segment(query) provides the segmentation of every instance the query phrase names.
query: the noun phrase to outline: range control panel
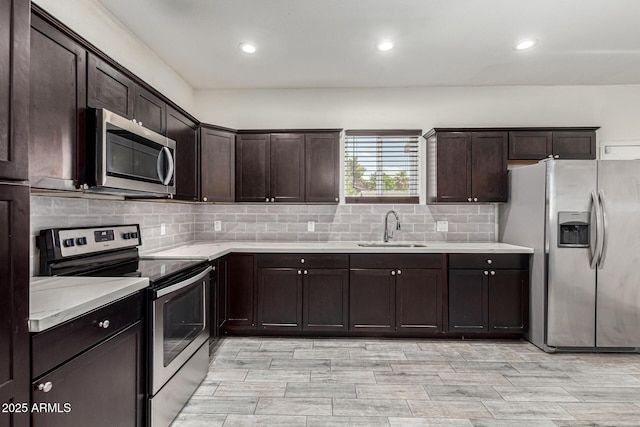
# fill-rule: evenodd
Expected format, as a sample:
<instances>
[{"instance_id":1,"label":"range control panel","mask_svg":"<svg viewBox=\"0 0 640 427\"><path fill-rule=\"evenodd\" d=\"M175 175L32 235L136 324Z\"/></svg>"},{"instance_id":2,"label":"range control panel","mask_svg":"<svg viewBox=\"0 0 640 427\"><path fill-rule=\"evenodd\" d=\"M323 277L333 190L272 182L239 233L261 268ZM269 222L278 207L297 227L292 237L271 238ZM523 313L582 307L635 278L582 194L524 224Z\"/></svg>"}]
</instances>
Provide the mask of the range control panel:
<instances>
[{"instance_id":1,"label":"range control panel","mask_svg":"<svg viewBox=\"0 0 640 427\"><path fill-rule=\"evenodd\" d=\"M93 228L67 229L59 229L54 231L54 238L56 245L59 249L62 258L72 257L106 251L110 250L127 248L141 245L141 239L139 225L135 224L133 225L123 225Z\"/></svg>"}]
</instances>

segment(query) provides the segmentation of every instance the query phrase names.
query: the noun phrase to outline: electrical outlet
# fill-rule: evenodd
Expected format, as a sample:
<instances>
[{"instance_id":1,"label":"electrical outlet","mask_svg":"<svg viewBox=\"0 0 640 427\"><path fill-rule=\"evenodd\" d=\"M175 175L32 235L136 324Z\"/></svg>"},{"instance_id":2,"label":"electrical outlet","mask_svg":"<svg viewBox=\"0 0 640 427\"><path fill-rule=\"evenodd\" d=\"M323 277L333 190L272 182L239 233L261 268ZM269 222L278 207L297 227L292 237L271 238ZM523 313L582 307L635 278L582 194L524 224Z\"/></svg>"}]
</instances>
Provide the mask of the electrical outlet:
<instances>
[{"instance_id":1,"label":"electrical outlet","mask_svg":"<svg viewBox=\"0 0 640 427\"><path fill-rule=\"evenodd\" d=\"M308 232L315 232L315 222L313 221L308 221L308 226L307 228Z\"/></svg>"},{"instance_id":2,"label":"electrical outlet","mask_svg":"<svg viewBox=\"0 0 640 427\"><path fill-rule=\"evenodd\" d=\"M221 231L222 225L221 226L221 221L217 220L215 221L214 222L214 231Z\"/></svg>"},{"instance_id":3,"label":"electrical outlet","mask_svg":"<svg viewBox=\"0 0 640 427\"><path fill-rule=\"evenodd\" d=\"M448 232L448 221L437 221L436 226L436 231L439 232Z\"/></svg>"},{"instance_id":4,"label":"electrical outlet","mask_svg":"<svg viewBox=\"0 0 640 427\"><path fill-rule=\"evenodd\" d=\"M166 233L166 227L165 223L161 223L160 226L160 235L165 235Z\"/></svg>"}]
</instances>

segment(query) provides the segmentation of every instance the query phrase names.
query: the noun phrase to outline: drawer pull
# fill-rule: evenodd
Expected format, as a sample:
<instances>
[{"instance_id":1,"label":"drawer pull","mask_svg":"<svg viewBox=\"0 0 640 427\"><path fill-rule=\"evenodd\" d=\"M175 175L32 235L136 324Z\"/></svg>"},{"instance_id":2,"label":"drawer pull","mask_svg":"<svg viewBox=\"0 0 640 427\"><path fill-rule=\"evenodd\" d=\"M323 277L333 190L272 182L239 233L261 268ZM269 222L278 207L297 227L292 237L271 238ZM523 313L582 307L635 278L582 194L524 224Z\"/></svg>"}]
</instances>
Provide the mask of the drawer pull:
<instances>
[{"instance_id":1,"label":"drawer pull","mask_svg":"<svg viewBox=\"0 0 640 427\"><path fill-rule=\"evenodd\" d=\"M300 261L303 265L305 263L305 259L303 258L302 257Z\"/></svg>"},{"instance_id":2,"label":"drawer pull","mask_svg":"<svg viewBox=\"0 0 640 427\"><path fill-rule=\"evenodd\" d=\"M109 328L110 324L110 322L109 320L105 320L98 323L98 327L101 328L105 329Z\"/></svg>"},{"instance_id":3,"label":"drawer pull","mask_svg":"<svg viewBox=\"0 0 640 427\"><path fill-rule=\"evenodd\" d=\"M492 260L490 259L488 259L486 260L487 264L492 264Z\"/></svg>"},{"instance_id":4,"label":"drawer pull","mask_svg":"<svg viewBox=\"0 0 640 427\"><path fill-rule=\"evenodd\" d=\"M48 381L44 383L40 383L37 388L39 388L37 389L46 393L50 392L52 390L53 386L52 382Z\"/></svg>"}]
</instances>

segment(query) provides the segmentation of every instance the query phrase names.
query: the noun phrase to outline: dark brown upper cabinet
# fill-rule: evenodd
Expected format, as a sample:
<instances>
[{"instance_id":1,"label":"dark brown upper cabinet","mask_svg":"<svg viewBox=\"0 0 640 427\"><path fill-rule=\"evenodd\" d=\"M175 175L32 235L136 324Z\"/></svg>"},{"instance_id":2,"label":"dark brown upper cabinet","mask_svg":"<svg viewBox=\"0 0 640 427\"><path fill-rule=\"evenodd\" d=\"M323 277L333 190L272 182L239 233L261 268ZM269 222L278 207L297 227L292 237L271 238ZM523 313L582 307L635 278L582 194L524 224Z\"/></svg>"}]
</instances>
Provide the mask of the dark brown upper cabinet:
<instances>
[{"instance_id":1,"label":"dark brown upper cabinet","mask_svg":"<svg viewBox=\"0 0 640 427\"><path fill-rule=\"evenodd\" d=\"M566 159L596 159L596 128L569 128L564 130L559 129L551 130L515 130L509 131L509 160L540 160L545 158Z\"/></svg>"},{"instance_id":2,"label":"dark brown upper cabinet","mask_svg":"<svg viewBox=\"0 0 640 427\"><path fill-rule=\"evenodd\" d=\"M30 66L29 167L30 183L32 187L71 190L75 189L78 179L83 173L83 163L77 161L83 154L86 134L85 129L86 93L86 50L75 42L34 14L31 21Z\"/></svg>"},{"instance_id":3,"label":"dark brown upper cabinet","mask_svg":"<svg viewBox=\"0 0 640 427\"><path fill-rule=\"evenodd\" d=\"M428 190L428 199L429 203L447 202L451 203L470 202L506 202L508 193L507 180L507 164L508 136L507 132L484 132L462 131L434 129L424 136L427 140Z\"/></svg>"},{"instance_id":4,"label":"dark brown upper cabinet","mask_svg":"<svg viewBox=\"0 0 640 427\"><path fill-rule=\"evenodd\" d=\"M175 167L176 191L175 198L185 200L194 201L198 201L198 125L183 114L171 107L167 105L166 122L167 137L176 141L176 169Z\"/></svg>"},{"instance_id":5,"label":"dark brown upper cabinet","mask_svg":"<svg viewBox=\"0 0 640 427\"><path fill-rule=\"evenodd\" d=\"M88 57L87 96L87 106L95 108L104 108L129 119L135 120L143 126L160 134L166 134L166 103L158 97L137 84L130 78L99 57L90 53Z\"/></svg>"},{"instance_id":6,"label":"dark brown upper cabinet","mask_svg":"<svg viewBox=\"0 0 640 427\"><path fill-rule=\"evenodd\" d=\"M339 133L336 132L332 133L305 134L305 200L308 202L325 203L337 203L339 200L339 183L340 179L339 156L339 146L340 140Z\"/></svg>"},{"instance_id":7,"label":"dark brown upper cabinet","mask_svg":"<svg viewBox=\"0 0 640 427\"><path fill-rule=\"evenodd\" d=\"M287 133L245 133L241 131L237 137L236 154L236 202L282 202L337 203L339 191L339 131Z\"/></svg>"},{"instance_id":8,"label":"dark brown upper cabinet","mask_svg":"<svg viewBox=\"0 0 640 427\"><path fill-rule=\"evenodd\" d=\"M29 175L28 168L29 110L29 47L30 41L29 24L30 2L19 0L0 0L0 154L0 179L17 180L27 180Z\"/></svg>"},{"instance_id":9,"label":"dark brown upper cabinet","mask_svg":"<svg viewBox=\"0 0 640 427\"><path fill-rule=\"evenodd\" d=\"M235 201L235 173L234 171L236 150L235 143L236 136L234 132L217 129L205 126L200 127L200 159L201 201L208 202L231 202Z\"/></svg>"}]
</instances>

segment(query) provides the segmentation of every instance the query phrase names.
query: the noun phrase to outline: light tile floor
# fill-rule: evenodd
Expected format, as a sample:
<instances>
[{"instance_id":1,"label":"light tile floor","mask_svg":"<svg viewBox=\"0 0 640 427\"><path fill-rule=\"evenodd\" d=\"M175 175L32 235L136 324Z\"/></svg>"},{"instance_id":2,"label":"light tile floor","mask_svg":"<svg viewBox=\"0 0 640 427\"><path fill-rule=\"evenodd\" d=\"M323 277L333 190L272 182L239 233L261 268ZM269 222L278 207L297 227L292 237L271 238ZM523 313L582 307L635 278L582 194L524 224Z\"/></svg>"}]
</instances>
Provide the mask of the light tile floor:
<instances>
[{"instance_id":1,"label":"light tile floor","mask_svg":"<svg viewBox=\"0 0 640 427\"><path fill-rule=\"evenodd\" d=\"M523 341L466 341L432 340L250 338L224 338L213 355L207 377L173 423L173 427L218 426L298 426L319 427L348 426L470 426L640 426L640 354L548 354Z\"/></svg>"}]
</instances>

